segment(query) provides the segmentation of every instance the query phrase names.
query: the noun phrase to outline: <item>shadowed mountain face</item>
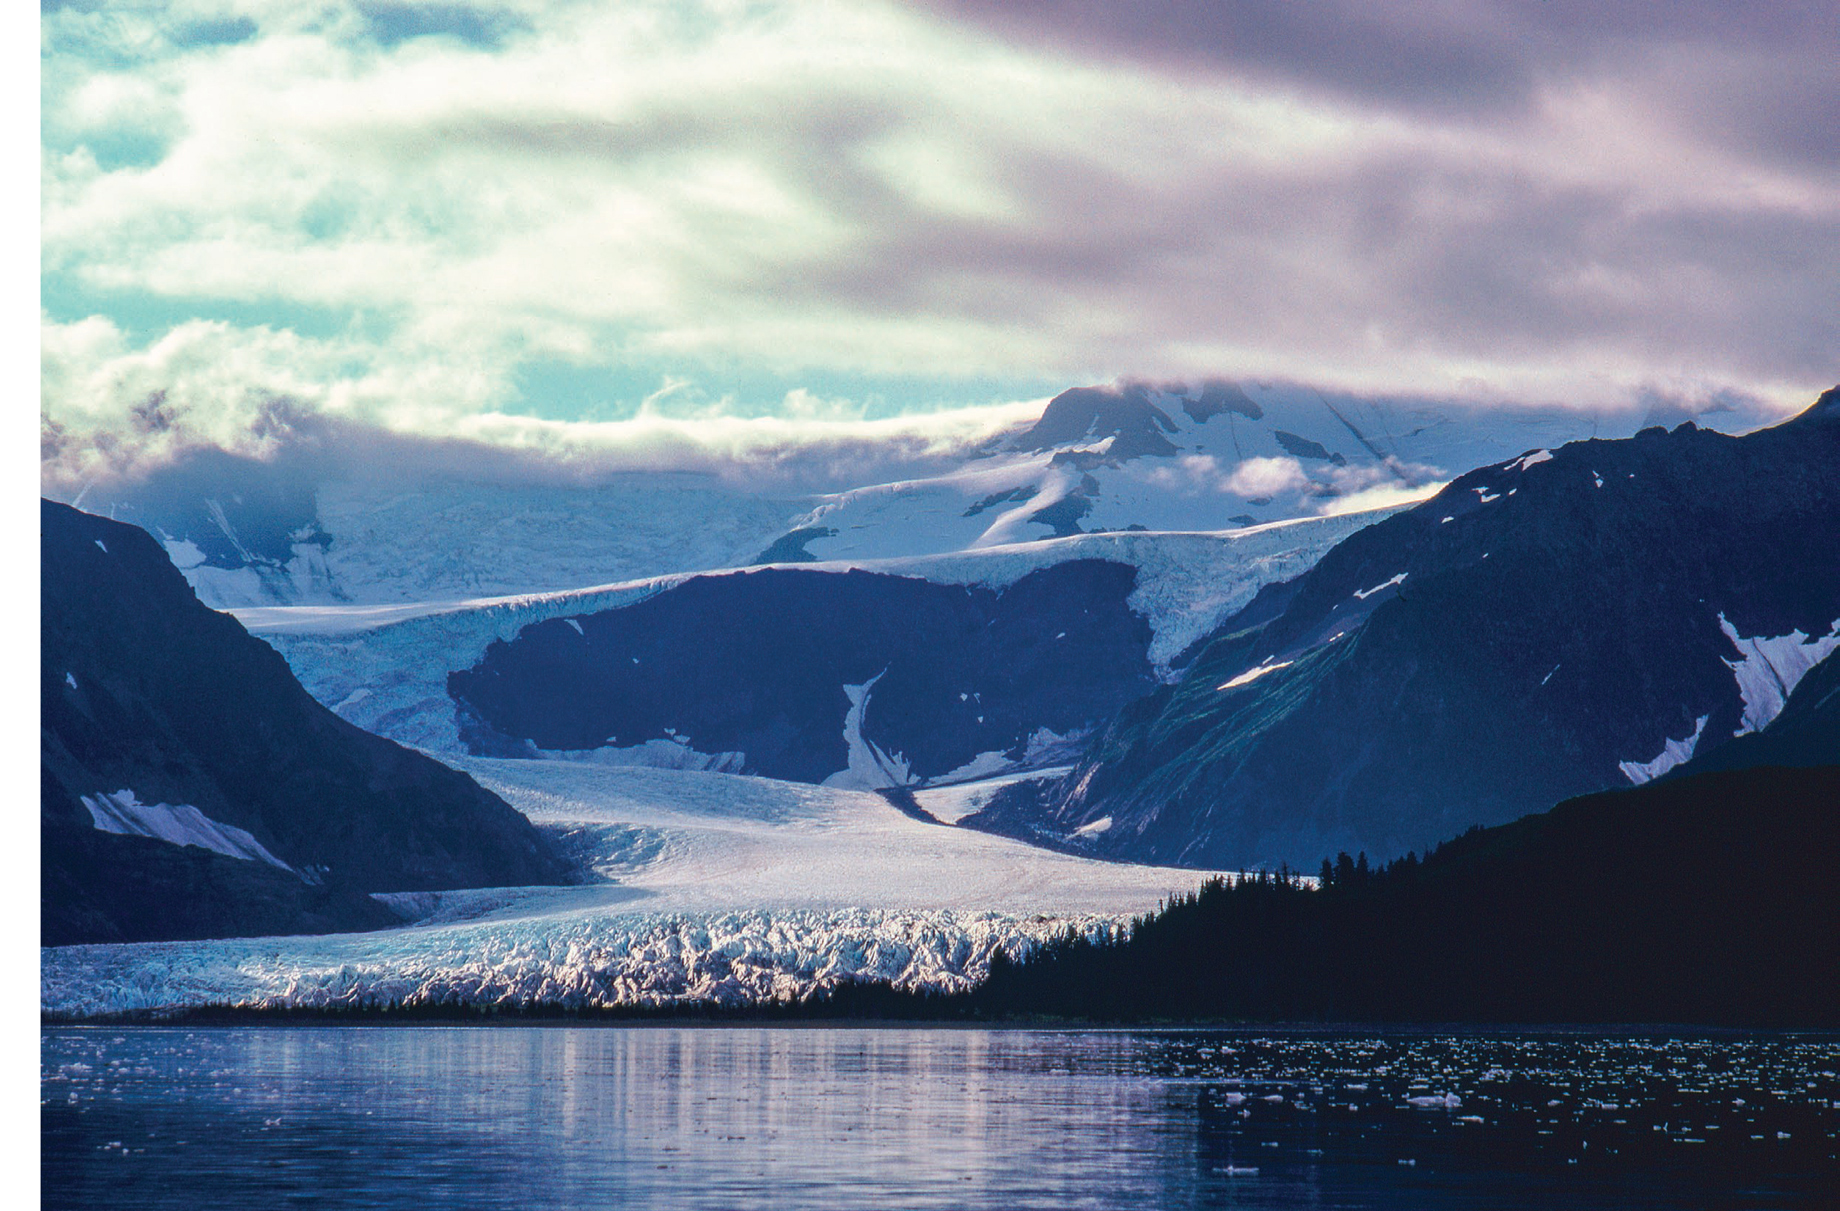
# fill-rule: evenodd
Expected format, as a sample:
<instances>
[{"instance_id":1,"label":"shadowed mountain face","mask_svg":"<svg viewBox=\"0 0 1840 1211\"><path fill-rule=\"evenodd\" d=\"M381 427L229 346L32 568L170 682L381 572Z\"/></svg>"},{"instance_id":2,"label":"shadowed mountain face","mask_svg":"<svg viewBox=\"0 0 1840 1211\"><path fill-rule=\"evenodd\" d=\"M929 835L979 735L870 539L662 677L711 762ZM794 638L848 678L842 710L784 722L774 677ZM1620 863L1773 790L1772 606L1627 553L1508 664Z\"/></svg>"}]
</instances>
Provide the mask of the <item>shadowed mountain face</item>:
<instances>
[{"instance_id":1,"label":"shadowed mountain face","mask_svg":"<svg viewBox=\"0 0 1840 1211\"><path fill-rule=\"evenodd\" d=\"M1119 460L1145 456L1173 456L1178 450L1167 436L1180 431L1173 419L1150 400L1150 388L1137 386L1125 389L1077 388L1066 391L1051 400L1037 424L1013 441L1016 450L1040 451L1087 442L1111 441L1106 454Z\"/></svg>"},{"instance_id":2,"label":"shadowed mountain face","mask_svg":"<svg viewBox=\"0 0 1840 1211\"><path fill-rule=\"evenodd\" d=\"M942 776L986 754L1021 759L1041 728L1060 735L1096 726L1156 685L1148 657L1150 626L1125 604L1137 581L1135 568L1080 559L1034 572L1004 590L936 584L901 576L774 569L691 580L630 607L533 624L508 643L494 643L476 667L450 675L449 691L474 723L470 739L478 751L581 750L675 739L704 755L741 754L730 762L749 772L811 782L845 774L861 785L895 785Z\"/></svg>"},{"instance_id":3,"label":"shadowed mountain face","mask_svg":"<svg viewBox=\"0 0 1840 1211\"><path fill-rule=\"evenodd\" d=\"M1269 881L1207 887L1196 898L1179 901L1121 943L1046 948L1021 967L1004 967L969 998L989 1014L1047 1013L1117 1019L1217 1018L1511 1022L1691 1022L1754 1026L1834 1026L1840 1019L1840 833L1840 765L1713 771L1570 800L1551 810L1453 839L1425 858L1373 869L1342 854L1317 889Z\"/></svg>"},{"instance_id":4,"label":"shadowed mountain face","mask_svg":"<svg viewBox=\"0 0 1840 1211\"><path fill-rule=\"evenodd\" d=\"M524 818L462 773L345 723L302 690L279 655L228 616L204 608L159 545L143 531L49 502L42 503L41 732L45 942L54 943L370 927L394 920L364 893L556 882L567 870Z\"/></svg>"},{"instance_id":5,"label":"shadowed mountain face","mask_svg":"<svg viewBox=\"0 0 1840 1211\"><path fill-rule=\"evenodd\" d=\"M1125 858L1219 866L1308 864L1337 849L1389 857L1479 824L1503 822L1569 796L1647 780L1769 723L1803 674L1840 645L1840 389L1795 420L1739 439L1692 428L1650 429L1629 440L1578 442L1465 474L1429 502L1352 535L1300 579L1269 589L1202 645L1184 681L1126 709L1063 784L1003 795L973 824Z\"/></svg>"}]
</instances>

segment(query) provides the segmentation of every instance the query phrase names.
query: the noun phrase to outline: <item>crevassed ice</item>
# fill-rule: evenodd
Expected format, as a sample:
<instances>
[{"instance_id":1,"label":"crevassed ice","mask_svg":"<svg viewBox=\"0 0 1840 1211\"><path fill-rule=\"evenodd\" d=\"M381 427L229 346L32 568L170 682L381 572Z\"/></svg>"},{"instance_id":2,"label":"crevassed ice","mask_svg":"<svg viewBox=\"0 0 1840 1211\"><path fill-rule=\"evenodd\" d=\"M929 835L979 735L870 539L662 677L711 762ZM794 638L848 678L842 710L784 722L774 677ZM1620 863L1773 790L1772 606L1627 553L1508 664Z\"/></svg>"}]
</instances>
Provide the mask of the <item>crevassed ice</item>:
<instances>
[{"instance_id":1,"label":"crevassed ice","mask_svg":"<svg viewBox=\"0 0 1840 1211\"><path fill-rule=\"evenodd\" d=\"M42 952L41 1008L48 1013L95 1014L216 1004L268 1007L452 1001L479 1004L537 1001L569 1006L661 1005L679 1002L733 1003L803 997L846 981L873 980L908 989L960 990L983 978L997 952L1013 959L1070 930L1092 937L1125 924L1122 917L1087 914L1055 916L987 912L858 910L599 916L564 925L552 919L490 921L371 934L55 948Z\"/></svg>"},{"instance_id":2,"label":"crevassed ice","mask_svg":"<svg viewBox=\"0 0 1840 1211\"><path fill-rule=\"evenodd\" d=\"M586 750L557 750L534 748L535 755L548 759L609 766L637 766L663 769L716 771L726 773L739 773L746 765L746 754L738 751L704 752L696 748L690 737L674 735L663 739L652 739L626 746L608 745Z\"/></svg>"}]
</instances>

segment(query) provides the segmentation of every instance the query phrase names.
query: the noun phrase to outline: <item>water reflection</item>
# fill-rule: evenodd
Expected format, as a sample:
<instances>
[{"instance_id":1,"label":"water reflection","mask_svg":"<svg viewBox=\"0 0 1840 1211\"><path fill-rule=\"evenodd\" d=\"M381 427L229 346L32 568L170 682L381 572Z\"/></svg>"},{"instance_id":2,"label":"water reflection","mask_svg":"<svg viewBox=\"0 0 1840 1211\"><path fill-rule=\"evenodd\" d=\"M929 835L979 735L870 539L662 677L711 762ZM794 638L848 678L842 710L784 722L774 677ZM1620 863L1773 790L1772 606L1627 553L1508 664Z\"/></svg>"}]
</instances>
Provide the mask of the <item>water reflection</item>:
<instances>
[{"instance_id":1,"label":"water reflection","mask_svg":"<svg viewBox=\"0 0 1840 1211\"><path fill-rule=\"evenodd\" d=\"M1274 1036L1221 1032L1053 1032L865 1029L405 1027L48 1030L41 1046L45 1206L205 1207L295 1202L358 1207L1209 1207L1817 1206L1839 1184L1840 1052L1830 1040L1764 1037L1715 1040Z\"/></svg>"}]
</instances>

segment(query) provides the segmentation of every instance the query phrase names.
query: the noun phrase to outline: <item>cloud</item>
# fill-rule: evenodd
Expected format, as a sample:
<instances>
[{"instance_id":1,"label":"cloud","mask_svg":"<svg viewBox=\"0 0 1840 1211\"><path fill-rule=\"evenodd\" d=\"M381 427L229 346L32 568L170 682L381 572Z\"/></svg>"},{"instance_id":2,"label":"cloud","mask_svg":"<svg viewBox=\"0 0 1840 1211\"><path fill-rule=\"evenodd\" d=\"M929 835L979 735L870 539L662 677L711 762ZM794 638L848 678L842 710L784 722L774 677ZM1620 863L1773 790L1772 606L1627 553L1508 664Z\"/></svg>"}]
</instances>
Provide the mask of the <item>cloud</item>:
<instances>
[{"instance_id":1,"label":"cloud","mask_svg":"<svg viewBox=\"0 0 1840 1211\"><path fill-rule=\"evenodd\" d=\"M1336 516L1418 503L1431 498L1446 485L1447 481L1434 481L1412 485L1395 482L1378 483L1343 496L1327 497L1318 504L1317 513L1321 516Z\"/></svg>"},{"instance_id":2,"label":"cloud","mask_svg":"<svg viewBox=\"0 0 1840 1211\"><path fill-rule=\"evenodd\" d=\"M323 476L434 473L511 480L589 482L630 471L676 471L715 476L745 490L824 490L943 467L1040 417L1043 399L876 418L866 416L859 403L824 398L800 388L789 393L785 415L740 416L687 380L667 381L626 420L587 422L512 415L495 406L505 390L492 376L493 359L428 355L403 361L358 338L311 340L291 332L199 321L178 326L150 344L140 345L99 316L72 324L46 323L42 337L41 481L45 491L65 495L95 481L133 481L206 449L317 472Z\"/></svg>"},{"instance_id":3,"label":"cloud","mask_svg":"<svg viewBox=\"0 0 1840 1211\"><path fill-rule=\"evenodd\" d=\"M43 268L56 323L108 316L140 352L72 341L47 354L47 391L79 417L112 366L184 408L188 433L239 427L277 392L371 425L434 433L514 408L520 366L660 366L722 400L725 378L767 371L794 384L832 374L967 379L1279 378L1357 392L1602 405L1670 384L1749 392L1787 408L1840 378L1840 186L1830 49L1817 6L1277 3L1107 5L675 4L299 5L189 2L44 13ZM816 387L775 398L783 415L846 424L864 402ZM133 319L162 309L181 313L163 326Z\"/></svg>"},{"instance_id":4,"label":"cloud","mask_svg":"<svg viewBox=\"0 0 1840 1211\"><path fill-rule=\"evenodd\" d=\"M1225 483L1226 489L1246 498L1269 498L1307 488L1311 482L1298 459L1287 457L1254 457L1240 462Z\"/></svg>"}]
</instances>

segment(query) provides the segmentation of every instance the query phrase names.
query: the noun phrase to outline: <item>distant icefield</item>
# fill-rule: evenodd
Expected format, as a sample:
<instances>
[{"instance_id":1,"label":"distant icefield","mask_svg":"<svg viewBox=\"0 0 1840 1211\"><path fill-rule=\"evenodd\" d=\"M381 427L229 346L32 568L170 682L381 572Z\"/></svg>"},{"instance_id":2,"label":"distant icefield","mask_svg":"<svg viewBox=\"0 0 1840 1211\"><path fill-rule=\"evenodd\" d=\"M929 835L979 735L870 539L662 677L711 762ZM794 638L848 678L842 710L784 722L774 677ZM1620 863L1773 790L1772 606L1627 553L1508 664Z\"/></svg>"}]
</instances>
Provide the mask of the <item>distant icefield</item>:
<instances>
[{"instance_id":1,"label":"distant icefield","mask_svg":"<svg viewBox=\"0 0 1840 1211\"><path fill-rule=\"evenodd\" d=\"M883 980L903 988L959 989L984 977L995 952L1016 956L1063 932L1113 929L1202 883L1207 872L1097 862L951 826L1018 773L918 792L937 825L907 817L876 793L722 773L574 760L494 760L464 755L445 678L530 623L632 604L687 578L670 576L563 592L469 601L242 608L233 612L280 651L311 694L356 725L422 749L474 776L536 822L604 881L568 888L486 889L383 897L417 923L376 933L51 948L42 952L41 1009L52 1013L91 1014L204 1005L325 1006L385 1001L546 1002L583 1006L798 997L849 979ZM1128 603L1152 626L1151 660L1163 667L1267 584L1300 574L1337 541L1393 509L1216 532L1093 534L939 555L798 565L816 571L852 567L1002 589L1041 567L1080 557L1116 560L1138 568L1138 587ZM663 755L627 754L663 766Z\"/></svg>"},{"instance_id":2,"label":"distant icefield","mask_svg":"<svg viewBox=\"0 0 1840 1211\"><path fill-rule=\"evenodd\" d=\"M850 979L884 980L902 988L957 989L982 978L997 951L1014 957L1070 929L1093 935L1198 887L1210 872L1099 862L906 816L877 794L719 773L445 756L525 813L593 871L598 881L576 887L493 889L380 897L419 918L416 925L372 933L47 948L41 952L41 1010L55 1013L92 1014L205 1005L332 1006L382 1001L549 1002L577 1007L800 997ZM938 804L948 820L967 792L957 789Z\"/></svg>"},{"instance_id":3,"label":"distant icefield","mask_svg":"<svg viewBox=\"0 0 1840 1211\"><path fill-rule=\"evenodd\" d=\"M241 607L231 611L250 631L277 647L307 691L350 722L399 742L427 749L439 757L462 751L446 673L475 664L493 640L509 640L534 622L629 606L691 578L684 574L560 592L437 603ZM1003 589L1040 568L1076 559L1106 559L1138 568L1138 584L1127 604L1152 627L1151 660L1163 669L1193 643L1247 604L1262 586L1299 575L1345 537L1399 510L1390 508L1324 518L1303 519L1217 532L1119 532L1084 535L933 556L796 564L800 570L839 572L851 568L922 578L936 583ZM744 569L694 575L747 575Z\"/></svg>"}]
</instances>

